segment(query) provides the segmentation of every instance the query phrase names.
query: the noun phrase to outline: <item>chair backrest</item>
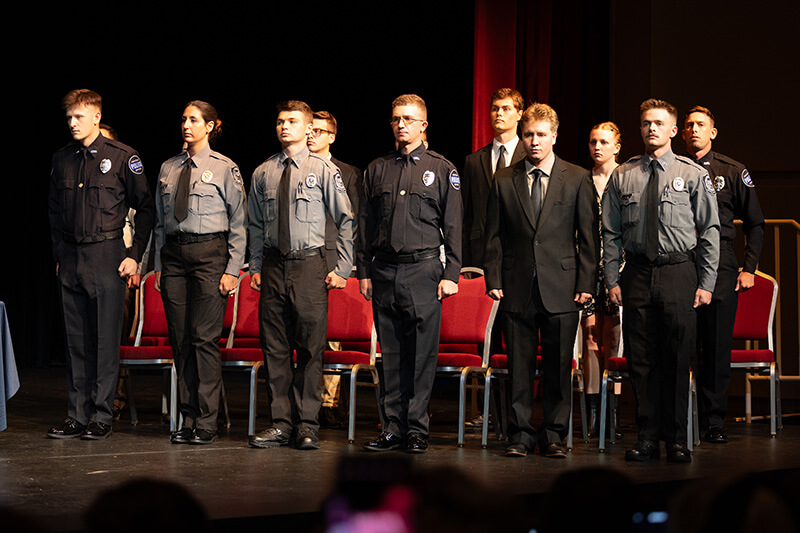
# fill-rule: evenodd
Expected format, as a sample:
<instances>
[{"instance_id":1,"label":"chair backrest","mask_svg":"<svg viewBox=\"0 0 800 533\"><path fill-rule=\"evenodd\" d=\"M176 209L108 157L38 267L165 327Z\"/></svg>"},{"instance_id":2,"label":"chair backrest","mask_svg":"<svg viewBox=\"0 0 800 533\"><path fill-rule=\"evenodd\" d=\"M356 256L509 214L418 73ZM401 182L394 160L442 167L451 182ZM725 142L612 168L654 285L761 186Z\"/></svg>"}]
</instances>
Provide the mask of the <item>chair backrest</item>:
<instances>
[{"instance_id":1,"label":"chair backrest","mask_svg":"<svg viewBox=\"0 0 800 533\"><path fill-rule=\"evenodd\" d=\"M373 327L372 303L364 298L360 293L358 278L349 277L344 289L332 289L328 291L327 339L331 341L348 342L366 342L371 340Z\"/></svg>"},{"instance_id":2,"label":"chair backrest","mask_svg":"<svg viewBox=\"0 0 800 533\"><path fill-rule=\"evenodd\" d=\"M227 347L230 348L235 346L237 340L246 339L259 339L259 324L258 309L260 293L250 286L250 273L244 273L239 278L239 284L234 298L233 307L232 329L227 342Z\"/></svg>"},{"instance_id":3,"label":"chair backrest","mask_svg":"<svg viewBox=\"0 0 800 533\"><path fill-rule=\"evenodd\" d=\"M482 276L470 278L461 276L458 285L458 291L455 295L445 298L442 302L442 317L440 335L440 344L483 344L483 354L484 364L488 364L488 360L490 349L491 330L499 303L491 298L486 293L485 281Z\"/></svg>"},{"instance_id":4,"label":"chair backrest","mask_svg":"<svg viewBox=\"0 0 800 533\"><path fill-rule=\"evenodd\" d=\"M168 337L168 327L163 304L160 292L155 289L155 272L150 271L142 279L140 287L139 310L139 322L134 343L135 347L141 345L142 337Z\"/></svg>"},{"instance_id":5,"label":"chair backrest","mask_svg":"<svg viewBox=\"0 0 800 533\"><path fill-rule=\"evenodd\" d=\"M755 285L747 291L738 293L738 304L734 327L733 340L768 339L769 350L773 350L773 324L778 291L778 286L775 279L757 270L755 277Z\"/></svg>"}]
</instances>

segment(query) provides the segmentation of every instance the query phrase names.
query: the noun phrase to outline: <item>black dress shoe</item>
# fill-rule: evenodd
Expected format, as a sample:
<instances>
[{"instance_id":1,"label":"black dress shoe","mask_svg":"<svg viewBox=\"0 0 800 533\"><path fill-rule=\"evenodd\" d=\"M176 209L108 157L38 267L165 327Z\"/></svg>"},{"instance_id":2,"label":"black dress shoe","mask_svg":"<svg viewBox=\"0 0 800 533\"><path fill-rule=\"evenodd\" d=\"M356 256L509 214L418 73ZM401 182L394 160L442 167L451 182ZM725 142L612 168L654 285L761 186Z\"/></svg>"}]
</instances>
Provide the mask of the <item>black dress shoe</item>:
<instances>
[{"instance_id":1,"label":"black dress shoe","mask_svg":"<svg viewBox=\"0 0 800 533\"><path fill-rule=\"evenodd\" d=\"M685 445L672 443L666 445L666 457L668 462L679 463L686 463L691 462L691 454Z\"/></svg>"},{"instance_id":2,"label":"black dress shoe","mask_svg":"<svg viewBox=\"0 0 800 533\"><path fill-rule=\"evenodd\" d=\"M193 435L189 441L189 444L196 445L201 445L210 444L218 440L217 434L203 429L196 429Z\"/></svg>"},{"instance_id":3,"label":"black dress shoe","mask_svg":"<svg viewBox=\"0 0 800 533\"><path fill-rule=\"evenodd\" d=\"M634 447L626 451L625 458L626 461L637 461L642 462L654 459L660 459L660 449L657 441L651 440L640 440L635 443Z\"/></svg>"},{"instance_id":4,"label":"black dress shoe","mask_svg":"<svg viewBox=\"0 0 800 533\"><path fill-rule=\"evenodd\" d=\"M541 450L546 457L553 458L563 459L567 457L567 453L563 446L559 443L549 443Z\"/></svg>"},{"instance_id":5,"label":"black dress shoe","mask_svg":"<svg viewBox=\"0 0 800 533\"><path fill-rule=\"evenodd\" d=\"M504 455L507 457L524 457L528 454L528 449L526 445L520 442L516 442L509 445L506 449Z\"/></svg>"},{"instance_id":6,"label":"black dress shoe","mask_svg":"<svg viewBox=\"0 0 800 533\"><path fill-rule=\"evenodd\" d=\"M289 441L289 435L278 428L271 427L258 435L251 435L248 440L248 442L251 447L262 448L269 448L287 445Z\"/></svg>"},{"instance_id":7,"label":"black dress shoe","mask_svg":"<svg viewBox=\"0 0 800 533\"><path fill-rule=\"evenodd\" d=\"M404 445L404 450L408 453L417 453L415 454L424 453L427 451L428 447L427 439L416 433L413 433L407 436L406 441Z\"/></svg>"},{"instance_id":8,"label":"black dress shoe","mask_svg":"<svg viewBox=\"0 0 800 533\"><path fill-rule=\"evenodd\" d=\"M191 428L183 428L178 431L171 434L170 439L170 443L175 444L188 444L194 435L194 430Z\"/></svg>"},{"instance_id":9,"label":"black dress shoe","mask_svg":"<svg viewBox=\"0 0 800 533\"><path fill-rule=\"evenodd\" d=\"M704 438L705 441L711 443L727 443L728 439L727 435L723 432L722 428L718 426L710 426L707 431Z\"/></svg>"},{"instance_id":10,"label":"black dress shoe","mask_svg":"<svg viewBox=\"0 0 800 533\"><path fill-rule=\"evenodd\" d=\"M98 440L110 437L113 432L111 425L95 421L91 421L88 425L81 436L81 439L86 440Z\"/></svg>"},{"instance_id":11,"label":"black dress shoe","mask_svg":"<svg viewBox=\"0 0 800 533\"><path fill-rule=\"evenodd\" d=\"M59 439L68 439L81 437L86 428L86 425L81 424L71 417L67 417L60 426L52 427L47 432L47 437Z\"/></svg>"},{"instance_id":12,"label":"black dress shoe","mask_svg":"<svg viewBox=\"0 0 800 533\"><path fill-rule=\"evenodd\" d=\"M317 433L318 432L311 428L304 427L299 430L296 437L296 447L300 450L315 450L320 448L320 441Z\"/></svg>"},{"instance_id":13,"label":"black dress shoe","mask_svg":"<svg viewBox=\"0 0 800 533\"><path fill-rule=\"evenodd\" d=\"M365 450L377 452L380 452L392 450L399 448L403 442L402 438L390 432L384 431L376 438L366 442L362 447Z\"/></svg>"}]
</instances>

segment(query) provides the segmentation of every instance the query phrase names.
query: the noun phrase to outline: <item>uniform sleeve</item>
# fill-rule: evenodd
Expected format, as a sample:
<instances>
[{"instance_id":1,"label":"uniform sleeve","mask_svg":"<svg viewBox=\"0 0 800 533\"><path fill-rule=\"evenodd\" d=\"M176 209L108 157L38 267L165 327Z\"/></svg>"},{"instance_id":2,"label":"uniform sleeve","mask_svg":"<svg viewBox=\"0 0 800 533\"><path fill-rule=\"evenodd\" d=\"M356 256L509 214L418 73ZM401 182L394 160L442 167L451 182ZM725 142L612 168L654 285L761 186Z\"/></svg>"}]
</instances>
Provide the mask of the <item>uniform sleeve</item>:
<instances>
[{"instance_id":1,"label":"uniform sleeve","mask_svg":"<svg viewBox=\"0 0 800 533\"><path fill-rule=\"evenodd\" d=\"M619 271L623 252L622 245L621 214L619 200L619 174L616 169L611 176L602 197L602 228L604 269L603 274L608 288L611 289L619 285Z\"/></svg>"},{"instance_id":2,"label":"uniform sleeve","mask_svg":"<svg viewBox=\"0 0 800 533\"><path fill-rule=\"evenodd\" d=\"M263 194L259 187L259 183L263 179L257 171L252 177L250 191L247 197L247 204L248 220L247 224L249 241L250 258L249 263L249 270L251 274L260 274L262 265L264 242L264 231Z\"/></svg>"},{"instance_id":3,"label":"uniform sleeve","mask_svg":"<svg viewBox=\"0 0 800 533\"><path fill-rule=\"evenodd\" d=\"M156 216L153 233L154 248L152 251L154 259L154 270L160 272L162 268L161 259L161 251L164 244L166 235L165 232L164 218L163 201L160 185L167 171L166 164L162 164L156 184L156 195L155 204Z\"/></svg>"},{"instance_id":4,"label":"uniform sleeve","mask_svg":"<svg viewBox=\"0 0 800 533\"><path fill-rule=\"evenodd\" d=\"M137 263L141 262L156 219L154 198L151 192L144 171L133 172L131 163L134 159L138 161L138 154L131 154L125 167L125 184L128 207L135 209L134 224L134 239L130 255Z\"/></svg>"},{"instance_id":5,"label":"uniform sleeve","mask_svg":"<svg viewBox=\"0 0 800 533\"><path fill-rule=\"evenodd\" d=\"M63 239L63 232L60 200L55 169L56 165L54 156L51 169L48 198L48 212L50 225L52 248L54 262L59 263L59 251L60 245Z\"/></svg>"},{"instance_id":6,"label":"uniform sleeve","mask_svg":"<svg viewBox=\"0 0 800 533\"><path fill-rule=\"evenodd\" d=\"M229 221L228 246L228 253L229 259L224 273L237 277L243 266L247 241L246 231L247 223L247 209L246 198L239 169L235 165L227 168L224 183L226 208Z\"/></svg>"},{"instance_id":7,"label":"uniform sleeve","mask_svg":"<svg viewBox=\"0 0 800 533\"><path fill-rule=\"evenodd\" d=\"M456 169L451 166L447 172L447 183L443 184L445 190L442 206L443 210L441 228L444 242L445 264L443 279L449 280L458 283L461 269L462 243L463 209L460 187L460 178Z\"/></svg>"},{"instance_id":8,"label":"uniform sleeve","mask_svg":"<svg viewBox=\"0 0 800 533\"><path fill-rule=\"evenodd\" d=\"M697 262L699 279L697 287L713 293L716 282L720 253L720 228L716 195L708 191L713 189L710 184L708 188L704 185L705 181L710 183L710 179L707 173L703 173L698 181L697 185L691 193L690 200L692 204L698 240L698 257Z\"/></svg>"},{"instance_id":9,"label":"uniform sleeve","mask_svg":"<svg viewBox=\"0 0 800 533\"><path fill-rule=\"evenodd\" d=\"M363 201L358 212L357 237L357 243L356 247L357 259L357 278L362 279L369 278L371 274L370 270L373 257L372 251L372 247L380 220L375 212L375 206L371 197L371 177L374 172L374 167L368 167L364 174Z\"/></svg>"},{"instance_id":10,"label":"uniform sleeve","mask_svg":"<svg viewBox=\"0 0 800 533\"><path fill-rule=\"evenodd\" d=\"M735 216L743 221L743 231L746 238L743 271L750 273L755 273L762 248L765 228L765 221L755 188L750 181L750 185L745 184L745 180L751 179L747 170L742 168L739 175L735 181L734 186L736 193L736 200L734 206Z\"/></svg>"},{"instance_id":11,"label":"uniform sleeve","mask_svg":"<svg viewBox=\"0 0 800 533\"><path fill-rule=\"evenodd\" d=\"M336 266L335 273L341 277L348 278L351 272L354 261L354 216L351 204L339 170L325 172L325 178L323 182L324 199L326 207L338 230L336 245L338 259Z\"/></svg>"}]
</instances>

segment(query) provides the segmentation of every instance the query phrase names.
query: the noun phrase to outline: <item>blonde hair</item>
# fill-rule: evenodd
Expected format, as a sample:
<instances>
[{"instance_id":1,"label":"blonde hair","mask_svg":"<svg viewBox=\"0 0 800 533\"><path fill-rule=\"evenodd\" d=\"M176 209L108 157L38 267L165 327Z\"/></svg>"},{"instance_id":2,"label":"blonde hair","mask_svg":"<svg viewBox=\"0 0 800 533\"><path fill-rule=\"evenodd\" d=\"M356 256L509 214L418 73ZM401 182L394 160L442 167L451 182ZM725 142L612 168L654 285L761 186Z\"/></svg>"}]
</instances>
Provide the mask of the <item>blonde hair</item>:
<instances>
[{"instance_id":1,"label":"blonde hair","mask_svg":"<svg viewBox=\"0 0 800 533\"><path fill-rule=\"evenodd\" d=\"M551 126L551 131L555 133L558 129L559 123L558 115L553 108L546 104L540 103L533 103L524 111L520 121L520 126L524 123L546 121L550 122Z\"/></svg>"}]
</instances>

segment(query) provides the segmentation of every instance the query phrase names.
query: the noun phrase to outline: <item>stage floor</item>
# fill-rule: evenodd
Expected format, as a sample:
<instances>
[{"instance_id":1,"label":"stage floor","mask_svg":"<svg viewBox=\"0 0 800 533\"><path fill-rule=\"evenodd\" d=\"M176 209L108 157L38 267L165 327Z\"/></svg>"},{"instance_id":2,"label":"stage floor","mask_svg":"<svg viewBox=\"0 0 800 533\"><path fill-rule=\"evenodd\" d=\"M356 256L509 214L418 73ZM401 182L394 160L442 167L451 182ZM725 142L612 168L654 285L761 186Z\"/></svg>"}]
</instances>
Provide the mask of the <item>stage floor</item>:
<instances>
[{"instance_id":1,"label":"stage floor","mask_svg":"<svg viewBox=\"0 0 800 533\"><path fill-rule=\"evenodd\" d=\"M230 429L222 429L220 441L208 446L170 445L168 427L160 419L160 374L136 374L136 402L141 423L132 427L128 411L114 426L114 436L104 441L58 440L45 438L45 431L64 417L66 402L63 368L43 369L20 369L21 389L8 403L8 429L0 434L0 505L34 516L54 531L76 531L82 529L82 513L101 491L135 478L146 477L176 481L185 486L204 506L218 531L234 529L244 521L265 520L274 525L286 520L300 530L320 527L322 504L336 490L339 464L344 458L351 467L389 456L408 461L414 472L436 472L451 467L493 494L506 494L533 505L563 472L591 467L607 467L623 473L644 491L669 493L688 480L740 473L800 469L800 426L796 417L787 417L778 438L769 438L769 423L761 420L750 425L732 421L726 426L731 442L725 445L702 444L696 448L691 464L669 464L664 459L637 465L624 462L624 450L635 441L631 403L624 402L622 412L624 438L600 455L595 439L586 444L581 440L579 412L576 405L574 449L565 460L547 459L537 453L522 459L503 458L504 443L491 438L488 449L481 449L479 433L468 433L465 448L456 447L456 418L457 390L448 382L437 382L432 405L432 434L428 454L411 456L397 452L376 455L361 451L360 443L378 433L374 395L368 390L359 393L356 444L348 444L345 430L321 430L322 449L302 452L292 448L254 449L247 447L247 385L244 376L229 372L224 375L232 421ZM262 383L257 431L265 429L266 393ZM795 406L784 402L784 412L790 413ZM732 400L732 408L741 411L740 401Z\"/></svg>"}]
</instances>

